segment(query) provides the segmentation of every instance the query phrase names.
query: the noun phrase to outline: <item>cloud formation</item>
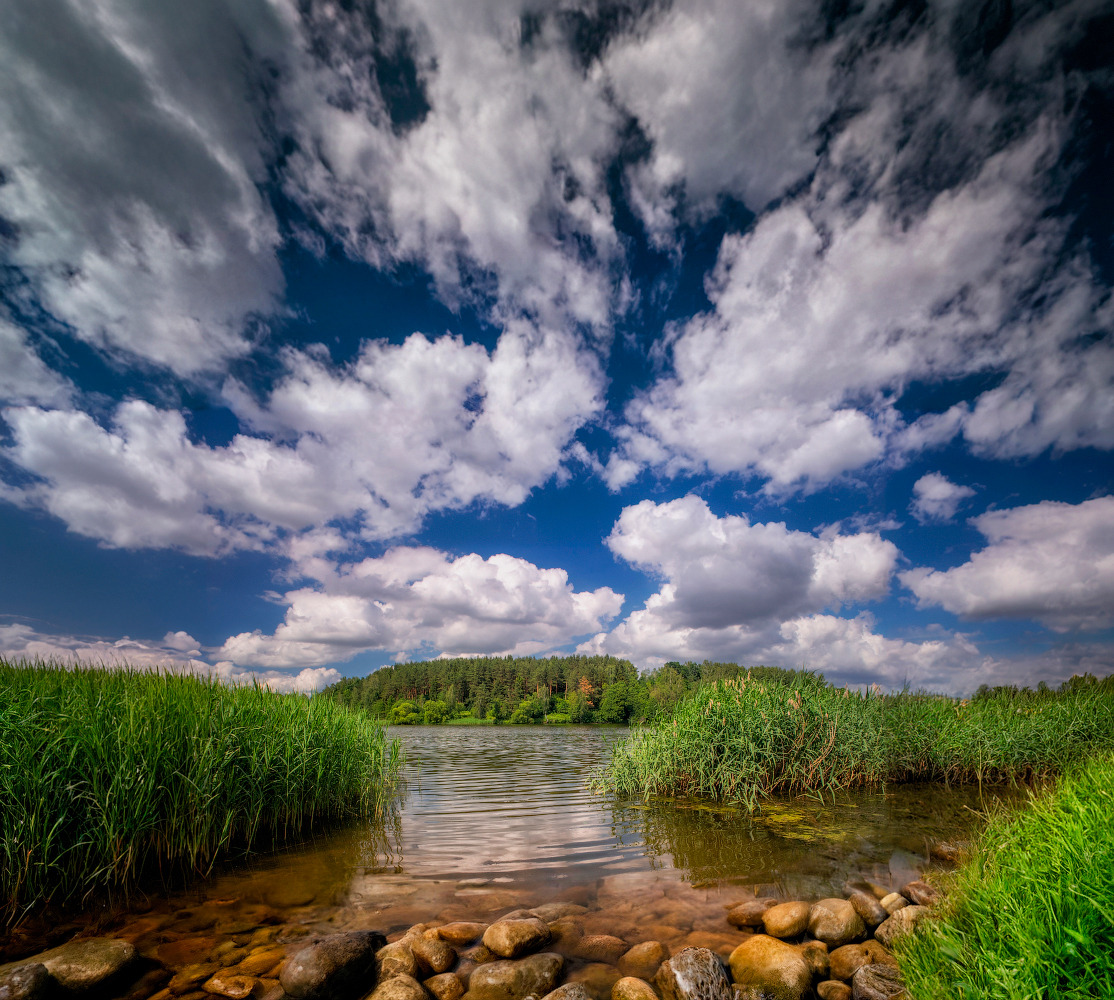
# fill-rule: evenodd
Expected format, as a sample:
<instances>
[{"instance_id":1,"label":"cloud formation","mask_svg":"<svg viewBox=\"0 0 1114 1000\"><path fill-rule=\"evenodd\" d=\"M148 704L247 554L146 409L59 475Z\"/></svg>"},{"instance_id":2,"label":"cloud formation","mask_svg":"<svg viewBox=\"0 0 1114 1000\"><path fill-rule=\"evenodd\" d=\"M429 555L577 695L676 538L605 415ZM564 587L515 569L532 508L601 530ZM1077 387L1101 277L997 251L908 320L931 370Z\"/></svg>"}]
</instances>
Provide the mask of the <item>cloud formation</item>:
<instances>
[{"instance_id":1,"label":"cloud formation","mask_svg":"<svg viewBox=\"0 0 1114 1000\"><path fill-rule=\"evenodd\" d=\"M961 502L976 494L972 488L954 483L941 473L933 472L922 476L914 483L913 490L914 496L909 508L920 523L949 521L953 518Z\"/></svg>"},{"instance_id":2,"label":"cloud formation","mask_svg":"<svg viewBox=\"0 0 1114 1000\"><path fill-rule=\"evenodd\" d=\"M920 607L938 606L968 619L1018 618L1038 621L1057 632L1104 628L1114 623L1114 497L1104 496L1075 505L1050 501L986 513L972 520L972 524L986 537L988 544L964 563L949 570L913 569L900 574L902 583L915 593Z\"/></svg>"}]
</instances>

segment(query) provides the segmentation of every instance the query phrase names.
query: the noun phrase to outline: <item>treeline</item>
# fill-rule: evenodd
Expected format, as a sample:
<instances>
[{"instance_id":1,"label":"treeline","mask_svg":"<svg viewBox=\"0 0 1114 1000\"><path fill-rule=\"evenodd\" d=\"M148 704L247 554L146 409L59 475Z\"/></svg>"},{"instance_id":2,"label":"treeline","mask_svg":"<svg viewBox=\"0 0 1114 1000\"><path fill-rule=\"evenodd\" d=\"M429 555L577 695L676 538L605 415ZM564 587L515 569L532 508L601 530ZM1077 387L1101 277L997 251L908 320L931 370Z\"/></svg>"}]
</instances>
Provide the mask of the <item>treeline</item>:
<instances>
[{"instance_id":1,"label":"treeline","mask_svg":"<svg viewBox=\"0 0 1114 1000\"><path fill-rule=\"evenodd\" d=\"M649 722L669 714L680 701L704 682L733 678L746 671L791 682L805 673L770 667L742 667L735 663L671 663L641 676L630 661L609 656L572 655L557 657L472 657L413 662L384 667L363 678L347 678L323 690L322 695L395 724L439 724L453 722L480 722L522 724L608 723L616 724Z\"/></svg>"}]
</instances>

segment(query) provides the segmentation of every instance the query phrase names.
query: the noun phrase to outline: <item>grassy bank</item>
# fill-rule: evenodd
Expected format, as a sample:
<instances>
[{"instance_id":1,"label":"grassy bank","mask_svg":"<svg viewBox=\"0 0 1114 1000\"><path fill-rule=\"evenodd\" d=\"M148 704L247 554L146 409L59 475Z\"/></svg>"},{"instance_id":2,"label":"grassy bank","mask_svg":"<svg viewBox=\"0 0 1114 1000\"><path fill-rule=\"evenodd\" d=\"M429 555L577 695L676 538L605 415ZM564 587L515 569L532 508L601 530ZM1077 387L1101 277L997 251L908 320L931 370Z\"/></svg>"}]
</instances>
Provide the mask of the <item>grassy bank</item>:
<instances>
[{"instance_id":1,"label":"grassy bank","mask_svg":"<svg viewBox=\"0 0 1114 1000\"><path fill-rule=\"evenodd\" d=\"M1034 796L1030 809L991 821L968 861L956 872L941 919L928 922L898 946L898 957L909 989L915 999L976 998L991 1000L1027 1000L1031 998L1106 998L1114 996L1114 836L1114 762L1104 757L1068 773L1053 790Z\"/></svg>"},{"instance_id":2,"label":"grassy bank","mask_svg":"<svg viewBox=\"0 0 1114 1000\"><path fill-rule=\"evenodd\" d=\"M234 851L275 846L320 822L375 814L384 804L384 790L397 768L397 747L387 745L382 726L329 700L278 694L259 687L232 688L199 677L114 669L69 669L42 663L27 665L0 661L0 902L11 916L39 903L74 904L94 894L125 891L153 872L171 878L209 871L217 858Z\"/></svg>"},{"instance_id":3,"label":"grassy bank","mask_svg":"<svg viewBox=\"0 0 1114 1000\"><path fill-rule=\"evenodd\" d=\"M1114 679L1075 678L1058 691L994 690L968 701L916 693L879 694L848 691L798 671L791 679L742 677L701 687L677 708L673 716L637 732L630 741L618 744L598 784L625 795L686 795L740 801L755 809L764 795L818 794L897 781L926 780L993 782L1047 777L1096 752L1114 749Z\"/></svg>"}]
</instances>

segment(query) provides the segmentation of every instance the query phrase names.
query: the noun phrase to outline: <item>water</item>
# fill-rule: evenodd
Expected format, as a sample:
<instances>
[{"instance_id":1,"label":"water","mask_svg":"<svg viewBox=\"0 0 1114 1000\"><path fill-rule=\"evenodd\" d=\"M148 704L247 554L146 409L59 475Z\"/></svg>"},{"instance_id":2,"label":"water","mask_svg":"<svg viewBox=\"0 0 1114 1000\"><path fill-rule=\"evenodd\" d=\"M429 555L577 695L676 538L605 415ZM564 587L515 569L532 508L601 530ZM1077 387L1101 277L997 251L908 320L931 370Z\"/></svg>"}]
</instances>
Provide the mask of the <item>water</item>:
<instances>
[{"instance_id":1,"label":"water","mask_svg":"<svg viewBox=\"0 0 1114 1000\"><path fill-rule=\"evenodd\" d=\"M985 803L976 787L900 786L883 793L848 793L835 802L800 799L768 804L759 815L708 803L620 801L589 791L585 779L606 761L610 744L629 735L620 727L406 727L390 732L403 743L405 787L395 811L380 825L361 824L326 834L296 848L235 864L205 883L101 920L103 932L127 937L171 967L200 959L180 942L200 939L198 955L232 941L239 948L250 924L270 925L281 940L342 929L377 929L389 934L428 920L488 920L509 910L564 899L587 907L591 932L616 934L631 943L653 936L674 949L693 943L727 952L739 938L724 920L725 906L754 894L805 900L845 894L847 882L866 880L896 889L932 865L928 848L938 840L961 841L979 826ZM54 937L73 933L73 925L55 926Z\"/></svg>"}]
</instances>

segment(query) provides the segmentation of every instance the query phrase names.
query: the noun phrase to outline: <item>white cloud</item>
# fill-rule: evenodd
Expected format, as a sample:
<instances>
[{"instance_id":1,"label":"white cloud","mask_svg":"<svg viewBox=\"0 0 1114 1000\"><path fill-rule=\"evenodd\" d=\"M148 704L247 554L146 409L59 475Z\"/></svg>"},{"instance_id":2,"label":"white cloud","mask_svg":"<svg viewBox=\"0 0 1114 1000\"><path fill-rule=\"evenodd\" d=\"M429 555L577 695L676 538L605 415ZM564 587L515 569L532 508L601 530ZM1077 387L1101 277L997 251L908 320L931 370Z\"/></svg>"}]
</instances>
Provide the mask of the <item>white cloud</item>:
<instances>
[{"instance_id":1,"label":"white cloud","mask_svg":"<svg viewBox=\"0 0 1114 1000\"><path fill-rule=\"evenodd\" d=\"M206 0L182 6L148 6L140 12L114 0L37 0L8 9L0 53L6 71L0 83L0 163L6 183L0 186L0 213L15 229L7 260L28 277L44 308L86 341L109 352L164 365L184 376L218 366L248 349L247 324L276 310L283 283L275 252L279 240L275 218L257 186L265 180L264 137L251 102L243 98L255 83L246 70L245 45L256 59L277 58L286 34L265 3L229 6Z\"/></svg>"},{"instance_id":2,"label":"white cloud","mask_svg":"<svg viewBox=\"0 0 1114 1000\"><path fill-rule=\"evenodd\" d=\"M953 483L940 473L935 472L922 475L913 485L914 498L909 508L920 523L927 523L933 521L949 521L954 517L960 503L965 499L975 495L975 490L969 487Z\"/></svg>"},{"instance_id":3,"label":"white cloud","mask_svg":"<svg viewBox=\"0 0 1114 1000\"><path fill-rule=\"evenodd\" d=\"M515 505L560 469L565 449L577 429L602 407L602 378L597 359L568 336L516 324L505 331L493 353L448 336L432 341L416 334L397 346L369 340L354 363L337 368L312 351L287 353L288 374L261 405L233 382L226 387L230 403L259 434L239 434L225 447L192 442L183 414L136 401L121 403L107 429L82 412L16 406L3 411L15 440L4 456L38 479L6 492L7 498L48 510L76 532L119 548L170 547L212 556L232 549L268 547L279 532L300 530L341 518L358 518L365 538L389 538L417 529L428 511L462 507L478 500Z\"/></svg>"},{"instance_id":4,"label":"white cloud","mask_svg":"<svg viewBox=\"0 0 1114 1000\"><path fill-rule=\"evenodd\" d=\"M584 592L574 591L564 570L540 568L525 560L500 553L485 559L473 553L455 558L429 547L395 547L380 557L347 564L330 563L312 545L301 553L300 571L314 580L313 585L289 591L282 598L288 606L285 618L272 635L249 631L228 638L219 655L241 666L282 667L313 666L345 660L370 648L397 653L434 648L448 654L491 653L533 654L556 648L583 634L596 631L619 612L624 598L606 587ZM333 544L327 539L321 539L321 547Z\"/></svg>"},{"instance_id":5,"label":"white cloud","mask_svg":"<svg viewBox=\"0 0 1114 1000\"><path fill-rule=\"evenodd\" d=\"M50 405L66 405L72 397L73 387L68 381L47 366L31 345L24 331L0 316L0 401L11 403L36 403Z\"/></svg>"},{"instance_id":6,"label":"white cloud","mask_svg":"<svg viewBox=\"0 0 1114 1000\"><path fill-rule=\"evenodd\" d=\"M976 619L1008 618L1033 619L1056 631L1102 628L1114 623L1114 497L1104 496L1075 505L1051 501L983 514L971 521L989 542L966 562L949 570L914 569L901 574L901 582L913 591L920 607L939 606L960 616Z\"/></svg>"}]
</instances>

